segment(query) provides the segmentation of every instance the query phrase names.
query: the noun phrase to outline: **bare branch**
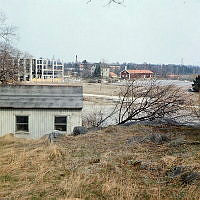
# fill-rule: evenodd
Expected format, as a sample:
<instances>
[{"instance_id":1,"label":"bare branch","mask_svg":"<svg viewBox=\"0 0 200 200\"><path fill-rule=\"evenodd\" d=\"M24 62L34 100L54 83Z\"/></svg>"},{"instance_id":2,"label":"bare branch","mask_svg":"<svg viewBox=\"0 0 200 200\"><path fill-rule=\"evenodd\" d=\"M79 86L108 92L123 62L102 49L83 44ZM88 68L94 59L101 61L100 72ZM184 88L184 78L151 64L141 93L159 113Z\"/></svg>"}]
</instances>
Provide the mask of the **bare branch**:
<instances>
[{"instance_id":1,"label":"bare branch","mask_svg":"<svg viewBox=\"0 0 200 200\"><path fill-rule=\"evenodd\" d=\"M120 5L122 5L124 2L124 0L108 0L107 4L105 5L107 6L113 3ZM88 0L87 3L90 3L94 0Z\"/></svg>"},{"instance_id":2,"label":"bare branch","mask_svg":"<svg viewBox=\"0 0 200 200\"><path fill-rule=\"evenodd\" d=\"M16 27L11 25L7 25L6 20L7 20L5 16L1 11L0 14L0 42L5 42L10 43L15 37L16 39Z\"/></svg>"}]
</instances>

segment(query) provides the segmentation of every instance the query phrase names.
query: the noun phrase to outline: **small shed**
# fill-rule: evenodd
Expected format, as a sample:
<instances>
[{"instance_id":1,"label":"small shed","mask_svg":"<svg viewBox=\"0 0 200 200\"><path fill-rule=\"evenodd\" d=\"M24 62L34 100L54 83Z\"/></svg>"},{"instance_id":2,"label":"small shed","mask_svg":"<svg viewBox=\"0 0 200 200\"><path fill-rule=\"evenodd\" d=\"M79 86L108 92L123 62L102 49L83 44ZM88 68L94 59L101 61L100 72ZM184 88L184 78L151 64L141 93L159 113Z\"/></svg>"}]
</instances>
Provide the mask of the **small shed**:
<instances>
[{"instance_id":1,"label":"small shed","mask_svg":"<svg viewBox=\"0 0 200 200\"><path fill-rule=\"evenodd\" d=\"M38 138L55 130L58 130L65 134L70 134L75 126L81 126L82 122L81 118L81 114L83 105L83 92L81 86L52 85L9 85L7 86L0 86L0 136L8 133L12 133L19 137L32 138Z\"/></svg>"}]
</instances>

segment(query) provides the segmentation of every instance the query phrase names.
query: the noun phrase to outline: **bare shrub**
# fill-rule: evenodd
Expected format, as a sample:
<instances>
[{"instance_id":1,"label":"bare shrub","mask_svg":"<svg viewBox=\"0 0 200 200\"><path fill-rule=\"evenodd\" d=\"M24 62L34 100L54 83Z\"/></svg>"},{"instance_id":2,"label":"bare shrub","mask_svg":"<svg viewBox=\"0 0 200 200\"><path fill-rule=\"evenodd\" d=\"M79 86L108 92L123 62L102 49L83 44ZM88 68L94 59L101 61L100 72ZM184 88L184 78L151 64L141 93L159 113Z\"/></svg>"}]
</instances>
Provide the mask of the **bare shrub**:
<instances>
[{"instance_id":1,"label":"bare shrub","mask_svg":"<svg viewBox=\"0 0 200 200\"><path fill-rule=\"evenodd\" d=\"M102 123L103 118L103 114L101 110L99 111L94 111L87 114L82 117L82 121L83 121L82 123L84 127L99 127Z\"/></svg>"},{"instance_id":2,"label":"bare shrub","mask_svg":"<svg viewBox=\"0 0 200 200\"><path fill-rule=\"evenodd\" d=\"M119 102L117 106L118 114L118 124L122 124L131 121L135 121L152 120L164 118L166 117L171 118L175 118L182 117L185 113L186 108L190 103L189 99L190 99L188 95L183 91L179 88L173 85L160 86L158 82L152 81L146 81L144 85L138 84L133 81L127 84L122 90L119 95Z\"/></svg>"},{"instance_id":3,"label":"bare shrub","mask_svg":"<svg viewBox=\"0 0 200 200\"><path fill-rule=\"evenodd\" d=\"M8 25L6 19L5 15L1 12L0 13L0 83L4 84L13 83L17 81L18 79L18 75L20 72L20 67L18 63L18 59L19 59L21 53L15 48L11 45L12 42L15 37L16 39L16 27L12 26L13 25Z\"/></svg>"},{"instance_id":4,"label":"bare shrub","mask_svg":"<svg viewBox=\"0 0 200 200\"><path fill-rule=\"evenodd\" d=\"M115 118L118 125L123 124L130 121L146 121L144 120L152 121L158 119L166 119L164 118L173 119L184 118L190 115L191 103L189 94L185 92L179 88L173 85L161 86L158 81L152 80L148 80L142 83L134 82L136 81L129 82L123 87L119 93L119 98L112 111L112 112L105 117L103 112L93 112L84 118L84 122L89 126L99 126L106 122L111 118Z\"/></svg>"},{"instance_id":5,"label":"bare shrub","mask_svg":"<svg viewBox=\"0 0 200 200\"><path fill-rule=\"evenodd\" d=\"M19 73L23 71L22 70L18 62L19 59L21 54L19 51L8 44L4 43L1 43L0 46L0 82L3 84L14 83L18 81Z\"/></svg>"}]
</instances>

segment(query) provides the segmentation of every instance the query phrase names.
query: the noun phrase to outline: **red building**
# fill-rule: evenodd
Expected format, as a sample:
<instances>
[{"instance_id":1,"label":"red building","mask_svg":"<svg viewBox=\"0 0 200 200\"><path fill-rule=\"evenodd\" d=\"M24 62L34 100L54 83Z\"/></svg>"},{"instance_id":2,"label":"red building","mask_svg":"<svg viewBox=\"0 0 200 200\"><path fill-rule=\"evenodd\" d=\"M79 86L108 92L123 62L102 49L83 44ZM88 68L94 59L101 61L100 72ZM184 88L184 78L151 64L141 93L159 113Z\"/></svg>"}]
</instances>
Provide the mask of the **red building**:
<instances>
[{"instance_id":1,"label":"red building","mask_svg":"<svg viewBox=\"0 0 200 200\"><path fill-rule=\"evenodd\" d=\"M149 70L124 70L120 72L120 78L124 79L128 79L141 78L151 78L153 76L153 72Z\"/></svg>"}]
</instances>

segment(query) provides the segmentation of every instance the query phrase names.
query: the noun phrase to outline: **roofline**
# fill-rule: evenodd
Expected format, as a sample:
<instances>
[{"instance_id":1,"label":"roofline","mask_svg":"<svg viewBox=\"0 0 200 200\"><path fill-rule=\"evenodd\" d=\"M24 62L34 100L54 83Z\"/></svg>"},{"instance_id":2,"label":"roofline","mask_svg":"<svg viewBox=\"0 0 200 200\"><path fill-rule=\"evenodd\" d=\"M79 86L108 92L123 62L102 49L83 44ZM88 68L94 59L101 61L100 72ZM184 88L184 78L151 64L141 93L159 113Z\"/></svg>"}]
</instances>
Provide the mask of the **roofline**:
<instances>
[{"instance_id":1,"label":"roofline","mask_svg":"<svg viewBox=\"0 0 200 200\"><path fill-rule=\"evenodd\" d=\"M83 108L84 107L80 107L72 108L74 107L70 108L64 108L66 107L60 108L61 107L57 108L43 108L39 107L41 108L33 107L28 108L20 107L16 107L18 108L12 107L0 107L0 109L22 109L26 110L31 109L36 109L40 110L44 109L51 110L64 110L62 109L71 110L82 110Z\"/></svg>"},{"instance_id":2,"label":"roofline","mask_svg":"<svg viewBox=\"0 0 200 200\"><path fill-rule=\"evenodd\" d=\"M29 87L34 86L40 86L55 87L82 87L82 85L71 85L57 84L10 84L4 85L0 84L0 87L10 87L25 86L31 86Z\"/></svg>"},{"instance_id":3,"label":"roofline","mask_svg":"<svg viewBox=\"0 0 200 200\"><path fill-rule=\"evenodd\" d=\"M135 74L128 71L132 71L132 70L124 70L120 72L121 73L125 71L128 72L129 74ZM154 72L152 72L152 71L148 70L150 74L150 73L153 74ZM146 71L146 70L139 70L139 71ZM138 74L140 74L139 72ZM135 71L137 71L135 70ZM141 73L143 73L141 72ZM134 70L133 70L134 71ZM137 73L136 73L137 74Z\"/></svg>"}]
</instances>

